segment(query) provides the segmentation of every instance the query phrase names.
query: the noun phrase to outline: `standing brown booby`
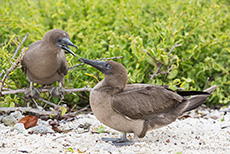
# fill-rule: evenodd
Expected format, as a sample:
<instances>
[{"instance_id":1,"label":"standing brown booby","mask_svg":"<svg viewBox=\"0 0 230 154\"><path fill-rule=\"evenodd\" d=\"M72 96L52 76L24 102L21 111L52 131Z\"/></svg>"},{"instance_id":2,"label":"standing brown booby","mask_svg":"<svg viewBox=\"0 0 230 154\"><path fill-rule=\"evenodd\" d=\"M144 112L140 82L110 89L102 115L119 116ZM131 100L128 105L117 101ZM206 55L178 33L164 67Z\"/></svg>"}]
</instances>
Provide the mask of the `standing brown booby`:
<instances>
[{"instance_id":1,"label":"standing brown booby","mask_svg":"<svg viewBox=\"0 0 230 154\"><path fill-rule=\"evenodd\" d=\"M207 89L203 92L197 91L180 91L176 92L164 86L160 86L148 84L130 84L126 85L127 79L127 71L123 65L114 61L96 61L80 58L79 60L84 63L93 66L104 74L105 74L105 78L94 87L90 93L90 102L91 108L96 118L104 124L116 130L124 132L123 137L118 139L101 138L105 141L112 141L114 145L118 146L134 144L134 143L126 138L126 133L134 133L135 137L143 138L148 130L160 128L173 122L182 114L186 111L192 110L202 104L215 89L218 86L213 86ZM190 98L184 97L189 95L197 95Z\"/></svg>"},{"instance_id":2,"label":"standing brown booby","mask_svg":"<svg viewBox=\"0 0 230 154\"><path fill-rule=\"evenodd\" d=\"M63 30L58 29L54 29L47 32L42 39L31 44L25 54L21 62L22 66L22 69L25 74L27 74L27 77L30 83L30 89L26 92L26 96L38 96L40 92L33 90L33 83L35 83L43 85L50 85L57 81L59 82L59 88L58 88L52 92L56 91L56 95L59 95L59 92L63 92L62 86L64 85L64 76L67 75L68 70L68 66L65 54L65 50L69 53L70 53L76 57L76 55L72 52L68 46L72 46L78 49L78 47L71 42L68 33Z\"/></svg>"}]
</instances>

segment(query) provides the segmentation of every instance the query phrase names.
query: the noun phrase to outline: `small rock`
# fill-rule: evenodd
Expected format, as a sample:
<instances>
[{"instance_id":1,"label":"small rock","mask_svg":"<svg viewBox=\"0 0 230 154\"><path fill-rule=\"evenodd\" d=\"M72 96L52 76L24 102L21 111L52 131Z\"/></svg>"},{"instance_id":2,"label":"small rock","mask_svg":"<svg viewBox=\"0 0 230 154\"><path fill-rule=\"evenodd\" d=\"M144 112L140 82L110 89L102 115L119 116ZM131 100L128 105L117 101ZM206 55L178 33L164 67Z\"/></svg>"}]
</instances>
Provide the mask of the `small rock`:
<instances>
[{"instance_id":1,"label":"small rock","mask_svg":"<svg viewBox=\"0 0 230 154\"><path fill-rule=\"evenodd\" d=\"M42 125L40 125L33 128L34 133L41 134L50 133L54 133L54 131L49 127Z\"/></svg>"},{"instance_id":2,"label":"small rock","mask_svg":"<svg viewBox=\"0 0 230 154\"><path fill-rule=\"evenodd\" d=\"M16 111L10 114L10 115L14 116L17 121L18 121L23 118L23 116L21 112L20 111Z\"/></svg>"},{"instance_id":3,"label":"small rock","mask_svg":"<svg viewBox=\"0 0 230 154\"><path fill-rule=\"evenodd\" d=\"M14 126L17 122L17 121L13 115L9 115L7 116L6 116L2 118L2 122L7 126Z\"/></svg>"},{"instance_id":4,"label":"small rock","mask_svg":"<svg viewBox=\"0 0 230 154\"><path fill-rule=\"evenodd\" d=\"M1 123L4 116L0 116L0 123Z\"/></svg>"},{"instance_id":5,"label":"small rock","mask_svg":"<svg viewBox=\"0 0 230 154\"><path fill-rule=\"evenodd\" d=\"M27 132L25 128L23 123L16 123L14 126L14 130L18 132L19 133L27 134Z\"/></svg>"},{"instance_id":6,"label":"small rock","mask_svg":"<svg viewBox=\"0 0 230 154\"><path fill-rule=\"evenodd\" d=\"M37 123L38 127L40 125L49 126L49 122L47 121L43 121L45 120L38 119Z\"/></svg>"},{"instance_id":7,"label":"small rock","mask_svg":"<svg viewBox=\"0 0 230 154\"><path fill-rule=\"evenodd\" d=\"M20 150L19 148L18 152L25 153L30 153L26 150Z\"/></svg>"},{"instance_id":8,"label":"small rock","mask_svg":"<svg viewBox=\"0 0 230 154\"><path fill-rule=\"evenodd\" d=\"M77 127L82 128L86 130L87 129L90 129L88 128L92 125L88 123L84 123L86 124L81 124Z\"/></svg>"},{"instance_id":9,"label":"small rock","mask_svg":"<svg viewBox=\"0 0 230 154\"><path fill-rule=\"evenodd\" d=\"M49 125L53 126L57 126L58 124L59 123L55 120L50 120L48 121Z\"/></svg>"}]
</instances>

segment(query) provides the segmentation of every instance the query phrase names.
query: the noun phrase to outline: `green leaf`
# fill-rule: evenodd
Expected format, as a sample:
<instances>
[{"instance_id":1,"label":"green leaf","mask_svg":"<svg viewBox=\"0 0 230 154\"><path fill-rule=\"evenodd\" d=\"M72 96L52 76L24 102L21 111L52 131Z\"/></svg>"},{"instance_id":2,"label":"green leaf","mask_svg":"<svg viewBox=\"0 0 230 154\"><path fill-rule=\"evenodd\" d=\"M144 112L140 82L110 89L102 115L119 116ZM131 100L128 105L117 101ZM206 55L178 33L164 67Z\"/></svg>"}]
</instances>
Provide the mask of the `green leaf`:
<instances>
[{"instance_id":1,"label":"green leaf","mask_svg":"<svg viewBox=\"0 0 230 154\"><path fill-rule=\"evenodd\" d=\"M15 103L14 102L10 102L10 106L8 107L15 107Z\"/></svg>"},{"instance_id":2,"label":"green leaf","mask_svg":"<svg viewBox=\"0 0 230 154\"><path fill-rule=\"evenodd\" d=\"M221 66L219 64L215 63L213 66L213 67L216 71L220 71L221 70Z\"/></svg>"},{"instance_id":3,"label":"green leaf","mask_svg":"<svg viewBox=\"0 0 230 154\"><path fill-rule=\"evenodd\" d=\"M176 85L180 83L180 79L174 79L172 83L174 85Z\"/></svg>"},{"instance_id":4,"label":"green leaf","mask_svg":"<svg viewBox=\"0 0 230 154\"><path fill-rule=\"evenodd\" d=\"M137 82L140 83L143 81L144 77L145 74L140 74L137 79Z\"/></svg>"},{"instance_id":5,"label":"green leaf","mask_svg":"<svg viewBox=\"0 0 230 154\"><path fill-rule=\"evenodd\" d=\"M177 90L177 86L175 85L170 85L170 89L175 90Z\"/></svg>"},{"instance_id":6,"label":"green leaf","mask_svg":"<svg viewBox=\"0 0 230 154\"><path fill-rule=\"evenodd\" d=\"M222 122L225 120L224 117L221 119L221 123Z\"/></svg>"},{"instance_id":7,"label":"green leaf","mask_svg":"<svg viewBox=\"0 0 230 154\"><path fill-rule=\"evenodd\" d=\"M73 149L70 147L71 148L67 148L66 151L67 152L68 151L74 153Z\"/></svg>"},{"instance_id":8,"label":"green leaf","mask_svg":"<svg viewBox=\"0 0 230 154\"><path fill-rule=\"evenodd\" d=\"M166 55L161 55L162 58L165 65L168 65L168 56Z\"/></svg>"},{"instance_id":9,"label":"green leaf","mask_svg":"<svg viewBox=\"0 0 230 154\"><path fill-rule=\"evenodd\" d=\"M177 69L173 69L170 73L169 71L168 78L168 79L172 79L176 77L178 73L178 70Z\"/></svg>"},{"instance_id":10,"label":"green leaf","mask_svg":"<svg viewBox=\"0 0 230 154\"><path fill-rule=\"evenodd\" d=\"M12 99L9 95L5 97L5 101L9 102L9 101L13 100Z\"/></svg>"},{"instance_id":11,"label":"green leaf","mask_svg":"<svg viewBox=\"0 0 230 154\"><path fill-rule=\"evenodd\" d=\"M67 111L67 109L63 106L60 108L62 109L61 116L63 116Z\"/></svg>"},{"instance_id":12,"label":"green leaf","mask_svg":"<svg viewBox=\"0 0 230 154\"><path fill-rule=\"evenodd\" d=\"M181 83L183 84L180 85L180 88L183 88L188 89L189 88L189 84L185 81Z\"/></svg>"},{"instance_id":13,"label":"green leaf","mask_svg":"<svg viewBox=\"0 0 230 154\"><path fill-rule=\"evenodd\" d=\"M105 126L104 128L101 124L100 128L96 129L96 132L100 133L104 133L105 131Z\"/></svg>"},{"instance_id":14,"label":"green leaf","mask_svg":"<svg viewBox=\"0 0 230 154\"><path fill-rule=\"evenodd\" d=\"M192 79L191 78L187 78L186 81L188 82L192 82Z\"/></svg>"},{"instance_id":15,"label":"green leaf","mask_svg":"<svg viewBox=\"0 0 230 154\"><path fill-rule=\"evenodd\" d=\"M230 81L226 81L228 82L226 82L224 83L229 85L230 83Z\"/></svg>"}]
</instances>

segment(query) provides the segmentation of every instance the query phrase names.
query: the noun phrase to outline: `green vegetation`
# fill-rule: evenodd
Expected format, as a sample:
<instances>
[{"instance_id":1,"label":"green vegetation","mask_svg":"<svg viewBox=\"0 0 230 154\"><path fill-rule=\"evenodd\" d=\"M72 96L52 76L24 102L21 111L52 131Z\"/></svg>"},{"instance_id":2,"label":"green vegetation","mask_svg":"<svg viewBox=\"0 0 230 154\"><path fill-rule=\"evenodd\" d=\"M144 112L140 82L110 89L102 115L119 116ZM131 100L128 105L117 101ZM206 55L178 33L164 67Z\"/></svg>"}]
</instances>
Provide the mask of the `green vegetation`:
<instances>
[{"instance_id":1,"label":"green vegetation","mask_svg":"<svg viewBox=\"0 0 230 154\"><path fill-rule=\"evenodd\" d=\"M100 128L97 128L95 131L99 133L104 133L105 131L105 126L104 128L101 124Z\"/></svg>"},{"instance_id":2,"label":"green vegetation","mask_svg":"<svg viewBox=\"0 0 230 154\"><path fill-rule=\"evenodd\" d=\"M56 1L50 0L13 0L9 1L5 0L1 0L0 13L0 43L5 43L0 46L0 73L11 66L10 59L13 63L16 60L11 58L18 44L29 31L29 37L24 44L26 48L33 42L41 39L44 34L49 30L55 28L63 29L69 33L71 37L71 41L77 45L81 49L74 52L80 57L92 59L96 59L106 57L123 56L123 58L115 61L121 62L127 69L130 83L149 83L161 85L169 84L171 88L179 86L189 90L201 90L212 85L217 85L219 86L208 100L215 104L227 104L230 100L230 17L229 13L230 9L230 4L228 0L145 0L113 0L109 1L97 0L78 0L80 1L60 0ZM74 70L70 70L66 78L66 87L70 87L79 88L87 85L93 87L97 82L94 78L86 75L84 73L94 74L100 79L104 76L93 68L87 66L87 71L81 66ZM8 88L16 89L30 86L25 76L20 69L16 69L10 75L11 81L7 80ZM168 66L173 65L173 68L169 74L162 74L149 81L149 75L153 74L157 68L152 59L149 55L154 56L156 60L164 62L162 70L166 70ZM20 98L10 94L0 101L0 103L10 101L1 105L13 106L11 102L12 98L16 104L24 101ZM67 94L64 101L75 104L81 101L81 97L77 97L73 95ZM72 55L66 55L70 66L80 63ZM168 59L167 54L176 43L183 45L175 48ZM53 103L59 100L53 99Z\"/></svg>"}]
</instances>

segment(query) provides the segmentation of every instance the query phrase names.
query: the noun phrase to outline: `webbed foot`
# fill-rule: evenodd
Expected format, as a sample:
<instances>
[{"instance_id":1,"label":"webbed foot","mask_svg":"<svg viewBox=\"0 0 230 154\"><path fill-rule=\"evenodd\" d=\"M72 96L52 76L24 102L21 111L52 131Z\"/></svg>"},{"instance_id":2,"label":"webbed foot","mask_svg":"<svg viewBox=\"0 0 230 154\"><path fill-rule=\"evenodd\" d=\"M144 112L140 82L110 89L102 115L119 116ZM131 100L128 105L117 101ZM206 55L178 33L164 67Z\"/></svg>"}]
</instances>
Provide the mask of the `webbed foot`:
<instances>
[{"instance_id":1,"label":"webbed foot","mask_svg":"<svg viewBox=\"0 0 230 154\"><path fill-rule=\"evenodd\" d=\"M40 97L40 93L38 89L36 88L32 88L30 87L29 89L24 92L26 93L24 93L27 98L30 97L35 98L39 98Z\"/></svg>"},{"instance_id":2,"label":"webbed foot","mask_svg":"<svg viewBox=\"0 0 230 154\"><path fill-rule=\"evenodd\" d=\"M50 91L50 93L52 97L62 96L66 93L65 92L63 87L53 87Z\"/></svg>"},{"instance_id":3,"label":"webbed foot","mask_svg":"<svg viewBox=\"0 0 230 154\"><path fill-rule=\"evenodd\" d=\"M121 138L102 138L103 141L107 142L111 141L113 143L111 144L119 147L124 146L129 146L134 144L134 142L129 140L128 139L124 140Z\"/></svg>"},{"instance_id":4,"label":"webbed foot","mask_svg":"<svg viewBox=\"0 0 230 154\"><path fill-rule=\"evenodd\" d=\"M102 138L103 141L107 142L111 141L113 143L111 144L119 147L124 146L129 146L134 144L134 142L130 140L129 141L126 137L126 133L125 132L121 138Z\"/></svg>"}]
</instances>

